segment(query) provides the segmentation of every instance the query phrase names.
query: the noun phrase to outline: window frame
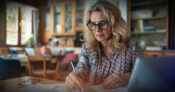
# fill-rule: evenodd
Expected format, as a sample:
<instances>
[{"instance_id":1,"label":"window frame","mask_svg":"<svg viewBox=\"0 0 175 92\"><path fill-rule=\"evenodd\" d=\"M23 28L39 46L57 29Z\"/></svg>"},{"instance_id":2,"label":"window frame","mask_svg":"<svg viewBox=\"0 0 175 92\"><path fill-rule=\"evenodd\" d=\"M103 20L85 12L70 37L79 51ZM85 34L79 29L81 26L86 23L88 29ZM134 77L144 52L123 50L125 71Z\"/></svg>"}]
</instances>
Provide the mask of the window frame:
<instances>
[{"instance_id":1,"label":"window frame","mask_svg":"<svg viewBox=\"0 0 175 92\"><path fill-rule=\"evenodd\" d=\"M7 25L6 25L5 29L6 27L5 36L5 46L8 47L24 47L24 45L22 45L22 31L21 33L22 29L21 31L21 25L20 24L22 19L21 6L16 7L18 8L18 16L17 14L18 17L17 22L18 20L17 24L18 30L17 35L18 33L17 41L18 39L17 45L11 45L6 43L7 41ZM33 35L33 9L32 11L31 20L32 18L31 25L31 32ZM26 4L25 6L27 6ZM7 19L6 22L7 23ZM7 8L6 9L7 11ZM7 15L7 12L6 13Z\"/></svg>"}]
</instances>

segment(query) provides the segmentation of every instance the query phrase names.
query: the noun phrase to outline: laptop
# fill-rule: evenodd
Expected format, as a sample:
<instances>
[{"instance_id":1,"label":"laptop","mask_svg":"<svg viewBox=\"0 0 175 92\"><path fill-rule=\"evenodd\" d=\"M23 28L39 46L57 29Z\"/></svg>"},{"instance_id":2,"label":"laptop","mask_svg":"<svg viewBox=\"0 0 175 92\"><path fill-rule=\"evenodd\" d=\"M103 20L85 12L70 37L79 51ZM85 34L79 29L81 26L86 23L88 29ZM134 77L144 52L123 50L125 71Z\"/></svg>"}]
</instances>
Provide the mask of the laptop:
<instances>
[{"instance_id":1,"label":"laptop","mask_svg":"<svg viewBox=\"0 0 175 92\"><path fill-rule=\"evenodd\" d=\"M133 69L131 77L129 81L128 85L121 87L113 89L104 89L99 85L93 87L94 90L95 88L95 91L86 91L89 92L175 92L175 56L156 56L154 57L149 57L137 58L135 64L134 69Z\"/></svg>"},{"instance_id":2,"label":"laptop","mask_svg":"<svg viewBox=\"0 0 175 92\"><path fill-rule=\"evenodd\" d=\"M35 52L34 48L25 48L25 51L27 55L31 56L35 56Z\"/></svg>"},{"instance_id":3,"label":"laptop","mask_svg":"<svg viewBox=\"0 0 175 92\"><path fill-rule=\"evenodd\" d=\"M158 56L154 57L148 57L140 58L136 59L135 65L129 82L127 88L128 92L175 92L175 56Z\"/></svg>"}]
</instances>

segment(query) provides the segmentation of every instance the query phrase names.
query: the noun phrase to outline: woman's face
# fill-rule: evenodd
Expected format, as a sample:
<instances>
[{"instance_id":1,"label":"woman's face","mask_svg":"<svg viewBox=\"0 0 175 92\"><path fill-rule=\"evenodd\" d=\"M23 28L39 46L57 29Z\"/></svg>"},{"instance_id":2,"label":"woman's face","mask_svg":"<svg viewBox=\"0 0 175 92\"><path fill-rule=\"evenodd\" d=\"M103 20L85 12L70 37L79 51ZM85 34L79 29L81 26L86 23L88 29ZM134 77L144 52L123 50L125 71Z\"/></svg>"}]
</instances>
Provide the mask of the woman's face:
<instances>
[{"instance_id":1,"label":"woman's face","mask_svg":"<svg viewBox=\"0 0 175 92\"><path fill-rule=\"evenodd\" d=\"M112 33L111 29L113 28L110 26L108 21L107 20L103 15L101 11L93 11L91 14L91 20L90 24L92 24L91 28L94 30L92 30L95 37L99 42L108 41ZM96 25L99 24L98 26ZM92 26L95 25L97 26Z\"/></svg>"}]
</instances>

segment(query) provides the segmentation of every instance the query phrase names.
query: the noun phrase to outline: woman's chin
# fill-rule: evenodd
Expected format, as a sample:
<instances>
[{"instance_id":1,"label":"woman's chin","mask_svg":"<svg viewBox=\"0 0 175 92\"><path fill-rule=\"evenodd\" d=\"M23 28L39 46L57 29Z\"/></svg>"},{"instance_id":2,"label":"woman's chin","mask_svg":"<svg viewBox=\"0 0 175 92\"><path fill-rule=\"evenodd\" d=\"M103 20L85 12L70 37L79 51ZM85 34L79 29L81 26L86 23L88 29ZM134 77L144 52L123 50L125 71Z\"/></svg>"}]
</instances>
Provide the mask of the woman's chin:
<instances>
[{"instance_id":1,"label":"woman's chin","mask_svg":"<svg viewBox=\"0 0 175 92\"><path fill-rule=\"evenodd\" d=\"M97 39L98 42L100 42L104 41L104 39Z\"/></svg>"}]
</instances>

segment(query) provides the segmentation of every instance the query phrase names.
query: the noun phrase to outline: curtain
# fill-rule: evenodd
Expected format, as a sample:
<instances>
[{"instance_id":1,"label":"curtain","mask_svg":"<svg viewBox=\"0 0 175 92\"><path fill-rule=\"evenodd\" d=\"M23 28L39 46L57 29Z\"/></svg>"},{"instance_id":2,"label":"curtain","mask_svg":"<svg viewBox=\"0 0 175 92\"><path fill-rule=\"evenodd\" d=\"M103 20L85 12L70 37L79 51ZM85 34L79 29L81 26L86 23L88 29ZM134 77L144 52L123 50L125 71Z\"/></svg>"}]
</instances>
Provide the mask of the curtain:
<instances>
[{"instance_id":1,"label":"curtain","mask_svg":"<svg viewBox=\"0 0 175 92\"><path fill-rule=\"evenodd\" d=\"M38 45L39 41L39 37L38 39L39 35L39 13L38 9L35 9L31 12L33 12L33 28L34 42L34 47L37 47L39 44Z\"/></svg>"}]
</instances>

